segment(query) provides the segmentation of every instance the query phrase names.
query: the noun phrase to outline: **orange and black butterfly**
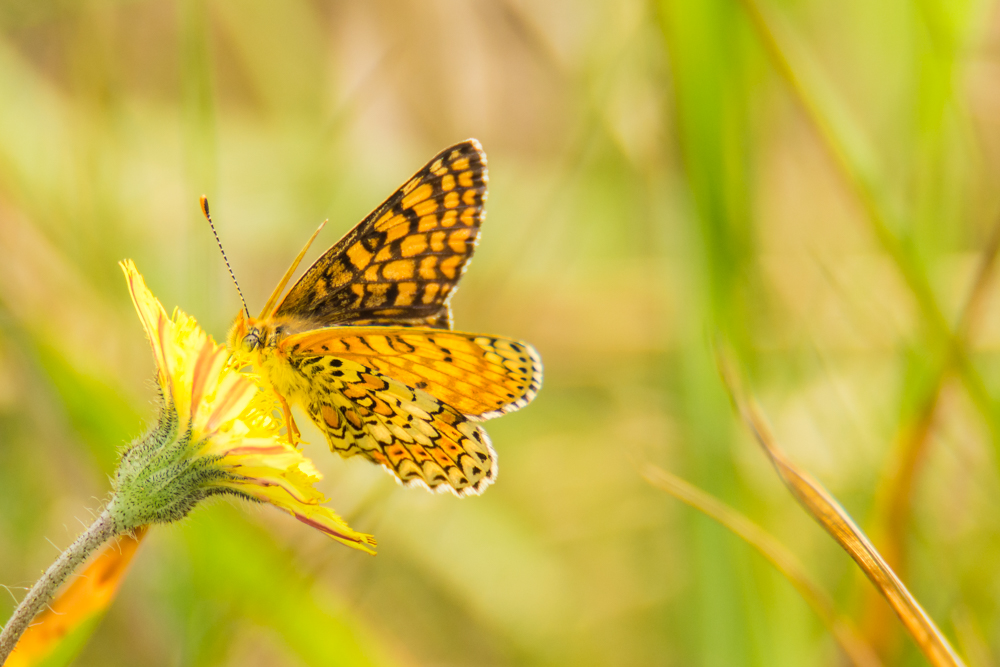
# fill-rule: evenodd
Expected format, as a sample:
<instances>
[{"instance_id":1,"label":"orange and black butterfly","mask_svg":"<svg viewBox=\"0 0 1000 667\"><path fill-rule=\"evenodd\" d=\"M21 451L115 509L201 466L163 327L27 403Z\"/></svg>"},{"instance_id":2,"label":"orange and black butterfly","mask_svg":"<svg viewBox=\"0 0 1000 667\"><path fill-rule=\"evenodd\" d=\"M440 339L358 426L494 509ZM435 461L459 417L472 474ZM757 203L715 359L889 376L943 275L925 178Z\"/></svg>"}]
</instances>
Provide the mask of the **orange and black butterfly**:
<instances>
[{"instance_id":1,"label":"orange and black butterfly","mask_svg":"<svg viewBox=\"0 0 1000 667\"><path fill-rule=\"evenodd\" d=\"M477 244L487 192L486 157L478 142L470 139L442 151L312 265L283 298L278 300L309 245L296 258L256 319L241 310L228 336L229 351L252 364L258 374L269 383L284 405L290 440L298 435L288 407L298 403L328 438L331 449L346 457L361 455L384 467L403 483L463 495L479 493L497 478L497 457L484 430L477 423L526 406L536 396L542 381L542 362L530 344L502 337L452 331L451 298Z\"/></svg>"}]
</instances>

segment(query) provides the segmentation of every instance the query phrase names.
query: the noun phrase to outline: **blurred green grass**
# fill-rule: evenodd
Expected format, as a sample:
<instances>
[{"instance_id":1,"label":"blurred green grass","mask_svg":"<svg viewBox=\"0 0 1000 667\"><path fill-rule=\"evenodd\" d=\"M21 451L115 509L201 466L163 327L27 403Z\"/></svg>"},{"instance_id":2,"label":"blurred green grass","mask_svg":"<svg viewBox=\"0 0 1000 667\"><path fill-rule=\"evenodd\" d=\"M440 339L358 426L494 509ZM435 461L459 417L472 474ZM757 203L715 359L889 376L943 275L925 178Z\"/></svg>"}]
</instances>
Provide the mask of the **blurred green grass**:
<instances>
[{"instance_id":1,"label":"blurred green grass","mask_svg":"<svg viewBox=\"0 0 1000 667\"><path fill-rule=\"evenodd\" d=\"M481 246L454 302L458 328L511 335L534 342L546 363L545 387L532 407L487 425L500 457L499 482L481 498L460 500L400 489L380 471L312 449L335 508L381 543L375 560L342 549L275 513L214 504L175 527L153 532L104 624L78 661L78 665L354 664L839 665L835 645L790 585L738 539L644 483L635 462L655 461L742 510L793 549L864 630L869 614L865 584L842 553L801 514L733 418L709 349L717 334L734 342L789 454L826 484L878 542L884 492L900 459L902 435L941 384L902 547L909 587L976 666L1000 655L1000 526L996 415L1000 384L1000 295L990 281L967 331L967 366L953 370L947 348L1000 208L1000 23L996 2L772 2L762 5L815 103L811 116L739 2L402 2L66 2L11 0L0 5L0 568L7 586L28 585L72 536L106 492L116 453L153 415L152 364L115 262L131 256L167 308L178 304L220 339L239 304L196 204L205 192L247 299L258 305L319 220L330 218L314 258L444 145L475 135L490 155L490 197ZM888 664L924 664L911 645L882 635Z\"/></svg>"}]
</instances>

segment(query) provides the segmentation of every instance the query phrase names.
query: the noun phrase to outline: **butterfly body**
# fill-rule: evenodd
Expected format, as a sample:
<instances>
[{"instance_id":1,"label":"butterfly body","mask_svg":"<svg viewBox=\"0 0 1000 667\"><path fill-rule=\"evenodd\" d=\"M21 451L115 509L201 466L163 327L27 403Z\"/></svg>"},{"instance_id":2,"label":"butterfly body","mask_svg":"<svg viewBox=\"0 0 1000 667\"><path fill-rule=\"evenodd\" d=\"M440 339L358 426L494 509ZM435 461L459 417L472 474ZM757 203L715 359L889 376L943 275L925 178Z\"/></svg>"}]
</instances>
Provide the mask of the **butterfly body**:
<instances>
[{"instance_id":1,"label":"butterfly body","mask_svg":"<svg viewBox=\"0 0 1000 667\"><path fill-rule=\"evenodd\" d=\"M473 139L444 150L320 258L275 306L298 261L290 269L257 319L240 312L230 332L229 350L247 360L283 401L292 439L298 432L290 418L289 405L300 405L327 438L331 449L346 457L360 455L382 466L403 483L463 495L479 493L496 478L496 454L479 422L521 408L533 399L541 384L541 360L530 345L507 338L451 331L452 316L449 301L477 243L486 193L485 156Z\"/></svg>"}]
</instances>

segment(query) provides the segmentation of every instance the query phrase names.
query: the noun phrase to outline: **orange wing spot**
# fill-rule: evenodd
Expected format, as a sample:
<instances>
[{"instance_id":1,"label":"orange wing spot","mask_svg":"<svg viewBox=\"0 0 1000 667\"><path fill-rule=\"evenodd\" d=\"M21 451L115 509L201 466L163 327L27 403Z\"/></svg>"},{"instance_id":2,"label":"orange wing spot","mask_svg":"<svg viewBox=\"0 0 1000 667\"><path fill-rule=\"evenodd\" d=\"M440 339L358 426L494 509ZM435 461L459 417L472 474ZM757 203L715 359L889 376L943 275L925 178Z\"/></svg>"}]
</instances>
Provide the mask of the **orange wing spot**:
<instances>
[{"instance_id":1,"label":"orange wing spot","mask_svg":"<svg viewBox=\"0 0 1000 667\"><path fill-rule=\"evenodd\" d=\"M383 416L390 417L395 414L393 410L387 403L380 399L376 397L373 408L374 412Z\"/></svg>"},{"instance_id":2,"label":"orange wing spot","mask_svg":"<svg viewBox=\"0 0 1000 667\"><path fill-rule=\"evenodd\" d=\"M367 285L368 297L365 301L365 306L371 308L378 307L384 304L386 300L386 293L391 283L382 283L380 284L371 284Z\"/></svg>"},{"instance_id":3,"label":"orange wing spot","mask_svg":"<svg viewBox=\"0 0 1000 667\"><path fill-rule=\"evenodd\" d=\"M436 201L432 199L428 199L416 205L413 209L415 214L419 216L425 216L433 213L438 209L438 205Z\"/></svg>"},{"instance_id":4,"label":"orange wing spot","mask_svg":"<svg viewBox=\"0 0 1000 667\"><path fill-rule=\"evenodd\" d=\"M450 164L451 169L456 172L468 170L469 166L469 160L468 156L463 158L455 161Z\"/></svg>"},{"instance_id":5,"label":"orange wing spot","mask_svg":"<svg viewBox=\"0 0 1000 667\"><path fill-rule=\"evenodd\" d=\"M446 470L450 467L454 467L454 463L442 449L437 446L430 451L434 459L440 466Z\"/></svg>"},{"instance_id":6,"label":"orange wing spot","mask_svg":"<svg viewBox=\"0 0 1000 667\"><path fill-rule=\"evenodd\" d=\"M440 252L444 250L447 233L443 231L438 231L431 234L430 241L430 247L435 252Z\"/></svg>"},{"instance_id":7,"label":"orange wing spot","mask_svg":"<svg viewBox=\"0 0 1000 667\"><path fill-rule=\"evenodd\" d=\"M370 457L374 461L379 464L384 465L388 464L388 459L380 451L374 450L366 452L366 455Z\"/></svg>"},{"instance_id":8,"label":"orange wing spot","mask_svg":"<svg viewBox=\"0 0 1000 667\"><path fill-rule=\"evenodd\" d=\"M412 282L402 282L397 285L398 292L394 306L410 306L413 302L417 287L416 283Z\"/></svg>"},{"instance_id":9,"label":"orange wing spot","mask_svg":"<svg viewBox=\"0 0 1000 667\"><path fill-rule=\"evenodd\" d=\"M420 183L421 179L418 177L414 177L403 186L402 190L404 194L408 194Z\"/></svg>"},{"instance_id":10,"label":"orange wing spot","mask_svg":"<svg viewBox=\"0 0 1000 667\"><path fill-rule=\"evenodd\" d=\"M437 217L434 215L428 215L423 217L419 221L417 231L420 232L425 232L433 229L437 227Z\"/></svg>"},{"instance_id":11,"label":"orange wing spot","mask_svg":"<svg viewBox=\"0 0 1000 667\"><path fill-rule=\"evenodd\" d=\"M463 224L467 226L472 226L475 224L475 220L477 213L474 208L466 208L461 214L460 219Z\"/></svg>"},{"instance_id":12,"label":"orange wing spot","mask_svg":"<svg viewBox=\"0 0 1000 667\"><path fill-rule=\"evenodd\" d=\"M446 174L442 179L441 186L444 191L449 191L454 189L456 182L454 176L450 174Z\"/></svg>"},{"instance_id":13,"label":"orange wing spot","mask_svg":"<svg viewBox=\"0 0 1000 667\"><path fill-rule=\"evenodd\" d=\"M382 270L382 274L387 280L398 281L412 279L415 269L415 264L413 260L397 260L384 265Z\"/></svg>"},{"instance_id":14,"label":"orange wing spot","mask_svg":"<svg viewBox=\"0 0 1000 667\"><path fill-rule=\"evenodd\" d=\"M445 212L442 218L441 222L441 226L446 227L450 227L454 225L458 216L457 211L453 209Z\"/></svg>"},{"instance_id":15,"label":"orange wing spot","mask_svg":"<svg viewBox=\"0 0 1000 667\"><path fill-rule=\"evenodd\" d=\"M347 384L342 391L343 395L350 399L355 400L367 397L368 393L364 387L362 386L351 384ZM345 411L345 417L347 412Z\"/></svg>"},{"instance_id":16,"label":"orange wing spot","mask_svg":"<svg viewBox=\"0 0 1000 667\"><path fill-rule=\"evenodd\" d=\"M463 260L465 256L459 255L454 255L441 262L440 269L449 279L455 279L457 267Z\"/></svg>"},{"instance_id":17,"label":"orange wing spot","mask_svg":"<svg viewBox=\"0 0 1000 667\"><path fill-rule=\"evenodd\" d=\"M438 277L435 268L437 261L437 256L427 256L421 260L419 268L419 274L422 279L427 280L434 280Z\"/></svg>"},{"instance_id":18,"label":"orange wing spot","mask_svg":"<svg viewBox=\"0 0 1000 667\"><path fill-rule=\"evenodd\" d=\"M380 391L384 391L388 386L385 381L369 373L361 373L360 378L366 387L373 390Z\"/></svg>"},{"instance_id":19,"label":"orange wing spot","mask_svg":"<svg viewBox=\"0 0 1000 667\"><path fill-rule=\"evenodd\" d=\"M503 358L499 355L494 352L485 352L483 358L492 364L502 364Z\"/></svg>"},{"instance_id":20,"label":"orange wing spot","mask_svg":"<svg viewBox=\"0 0 1000 667\"><path fill-rule=\"evenodd\" d=\"M379 282L379 265L373 264L368 267L365 271L364 275L364 279L368 282Z\"/></svg>"},{"instance_id":21,"label":"orange wing spot","mask_svg":"<svg viewBox=\"0 0 1000 667\"><path fill-rule=\"evenodd\" d=\"M422 302L425 304L431 303L435 298L440 289L440 284L436 283L430 283L425 286Z\"/></svg>"},{"instance_id":22,"label":"orange wing spot","mask_svg":"<svg viewBox=\"0 0 1000 667\"><path fill-rule=\"evenodd\" d=\"M377 231L383 231L392 225L387 224L392 221L395 216L393 212L390 210L386 212L376 221L374 226Z\"/></svg>"},{"instance_id":23,"label":"orange wing spot","mask_svg":"<svg viewBox=\"0 0 1000 667\"><path fill-rule=\"evenodd\" d=\"M327 294L327 288L326 284L324 280L320 279L316 283L314 287L314 291L313 300L316 301L322 300Z\"/></svg>"},{"instance_id":24,"label":"orange wing spot","mask_svg":"<svg viewBox=\"0 0 1000 667\"><path fill-rule=\"evenodd\" d=\"M357 242L347 250L347 255L354 266L358 269L362 269L367 266L371 258L372 254L366 250L360 242Z\"/></svg>"},{"instance_id":25,"label":"orange wing spot","mask_svg":"<svg viewBox=\"0 0 1000 667\"><path fill-rule=\"evenodd\" d=\"M429 168L432 173L439 176L443 173L447 173L447 168L443 167L443 162L440 158L431 164Z\"/></svg>"},{"instance_id":26,"label":"orange wing spot","mask_svg":"<svg viewBox=\"0 0 1000 667\"><path fill-rule=\"evenodd\" d=\"M462 201L468 206L473 206L477 204L478 197L478 193L474 190L469 189L465 191L462 196Z\"/></svg>"},{"instance_id":27,"label":"orange wing spot","mask_svg":"<svg viewBox=\"0 0 1000 667\"><path fill-rule=\"evenodd\" d=\"M405 238L400 245L401 254L405 257L411 257L423 253L427 247L427 239L425 234L412 234Z\"/></svg>"},{"instance_id":28,"label":"orange wing spot","mask_svg":"<svg viewBox=\"0 0 1000 667\"><path fill-rule=\"evenodd\" d=\"M456 208L460 200L459 192L455 191L451 191L446 194L443 202L445 207L451 209Z\"/></svg>"},{"instance_id":29,"label":"orange wing spot","mask_svg":"<svg viewBox=\"0 0 1000 667\"><path fill-rule=\"evenodd\" d=\"M404 225L397 225L389 229L386 233L385 243L390 243L405 236L409 233L408 225Z\"/></svg>"},{"instance_id":30,"label":"orange wing spot","mask_svg":"<svg viewBox=\"0 0 1000 667\"><path fill-rule=\"evenodd\" d=\"M394 256L391 246L384 246L375 254L374 262L379 263L383 263L392 260Z\"/></svg>"},{"instance_id":31,"label":"orange wing spot","mask_svg":"<svg viewBox=\"0 0 1000 667\"><path fill-rule=\"evenodd\" d=\"M351 285L352 293L356 296L356 300L352 307L355 309L360 308L362 302L365 294L365 290L363 285L355 283Z\"/></svg>"},{"instance_id":32,"label":"orange wing spot","mask_svg":"<svg viewBox=\"0 0 1000 667\"><path fill-rule=\"evenodd\" d=\"M465 227L454 230L450 235L448 243L450 248L457 253L462 253L466 252L466 242L472 232L471 228Z\"/></svg>"},{"instance_id":33,"label":"orange wing spot","mask_svg":"<svg viewBox=\"0 0 1000 667\"><path fill-rule=\"evenodd\" d=\"M339 259L333 263L327 273L329 283L336 288L342 287L350 282L353 278L353 271L349 270L343 260Z\"/></svg>"},{"instance_id":34,"label":"orange wing spot","mask_svg":"<svg viewBox=\"0 0 1000 667\"><path fill-rule=\"evenodd\" d=\"M358 414L356 410L349 408L344 410L344 416L347 421L351 423L354 428L359 429L362 427L363 422L361 418Z\"/></svg>"},{"instance_id":35,"label":"orange wing spot","mask_svg":"<svg viewBox=\"0 0 1000 667\"><path fill-rule=\"evenodd\" d=\"M411 460L412 457L408 455L404 447L400 445L394 445L387 448L385 451L392 465L398 467L403 460Z\"/></svg>"},{"instance_id":36,"label":"orange wing spot","mask_svg":"<svg viewBox=\"0 0 1000 667\"><path fill-rule=\"evenodd\" d=\"M429 198L433 192L433 188L431 184L425 183L406 195L402 200L401 204L404 209L408 209Z\"/></svg>"},{"instance_id":37,"label":"orange wing spot","mask_svg":"<svg viewBox=\"0 0 1000 667\"><path fill-rule=\"evenodd\" d=\"M473 187L473 175L471 171L463 171L459 176L458 180L461 186L468 188Z\"/></svg>"},{"instance_id":38,"label":"orange wing spot","mask_svg":"<svg viewBox=\"0 0 1000 667\"><path fill-rule=\"evenodd\" d=\"M423 447L417 444L412 444L409 448L415 460L419 463L423 463L424 461L431 460L432 458Z\"/></svg>"},{"instance_id":39,"label":"orange wing spot","mask_svg":"<svg viewBox=\"0 0 1000 667\"><path fill-rule=\"evenodd\" d=\"M333 428L339 428L340 424L340 417L337 410L327 405L322 405L321 410L321 414L323 419L326 424Z\"/></svg>"}]
</instances>

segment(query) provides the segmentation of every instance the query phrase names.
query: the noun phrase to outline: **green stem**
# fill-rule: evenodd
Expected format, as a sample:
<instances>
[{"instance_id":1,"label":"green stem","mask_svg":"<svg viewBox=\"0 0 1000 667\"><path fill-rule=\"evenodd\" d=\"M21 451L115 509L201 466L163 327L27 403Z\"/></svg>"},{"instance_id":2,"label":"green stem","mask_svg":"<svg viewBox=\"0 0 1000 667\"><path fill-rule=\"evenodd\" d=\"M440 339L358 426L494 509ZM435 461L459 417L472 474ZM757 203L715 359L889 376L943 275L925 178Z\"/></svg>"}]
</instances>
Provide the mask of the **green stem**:
<instances>
[{"instance_id":1,"label":"green stem","mask_svg":"<svg viewBox=\"0 0 1000 667\"><path fill-rule=\"evenodd\" d=\"M81 534L59 557L46 571L21 602L0 634L0 667L6 661L21 636L36 615L53 597L66 578L96 550L111 538L121 532L110 512L106 508L94 523Z\"/></svg>"}]
</instances>

